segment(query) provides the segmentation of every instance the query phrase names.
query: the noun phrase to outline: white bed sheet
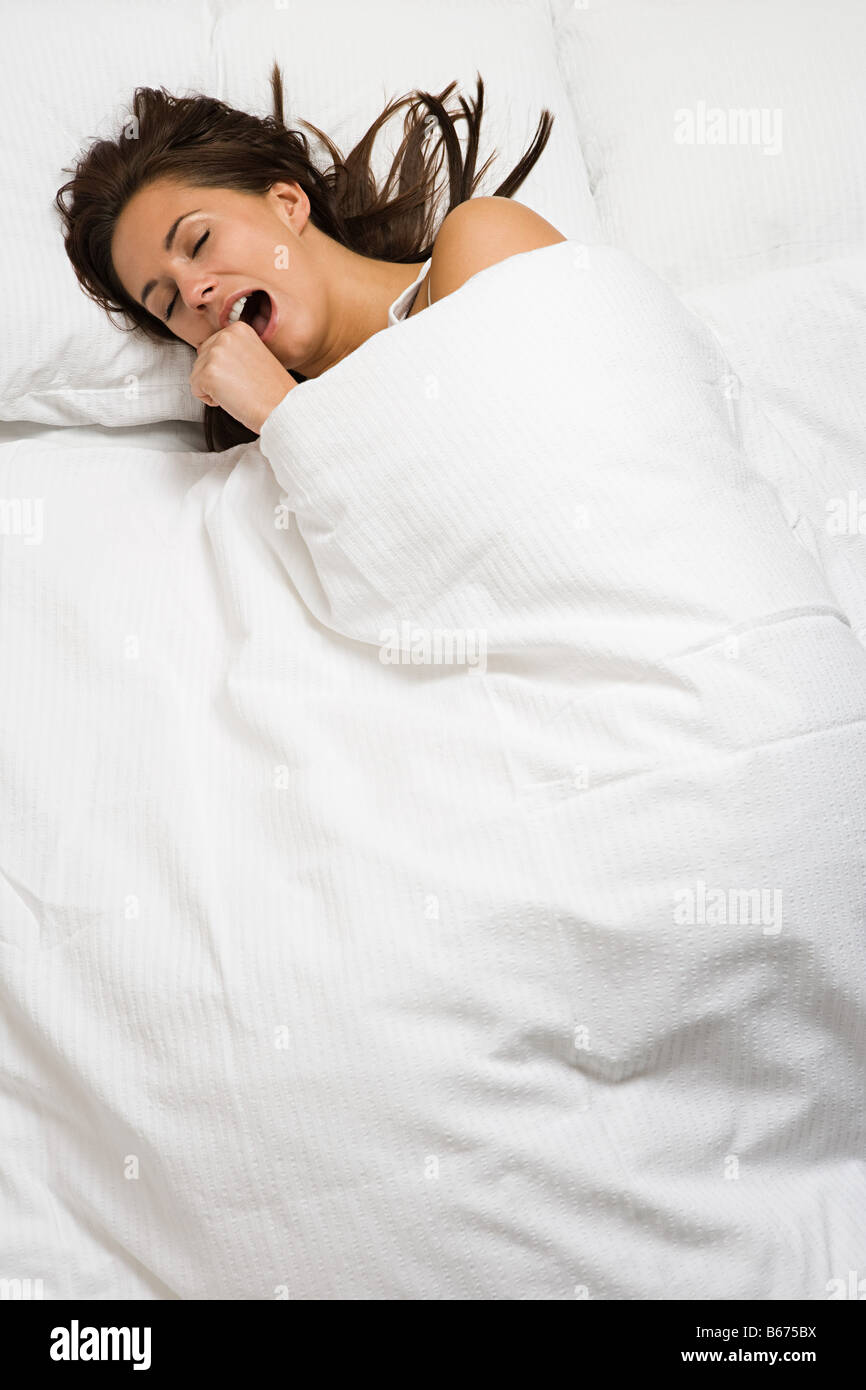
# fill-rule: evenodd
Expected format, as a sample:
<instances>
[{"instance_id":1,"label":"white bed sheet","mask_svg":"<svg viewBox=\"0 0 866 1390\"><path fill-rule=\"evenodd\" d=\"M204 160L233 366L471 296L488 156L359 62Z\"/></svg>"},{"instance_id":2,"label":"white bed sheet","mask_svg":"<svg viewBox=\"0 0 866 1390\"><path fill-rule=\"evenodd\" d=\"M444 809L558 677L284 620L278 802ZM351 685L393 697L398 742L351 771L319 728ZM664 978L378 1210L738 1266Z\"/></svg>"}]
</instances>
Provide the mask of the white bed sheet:
<instances>
[{"instance_id":1,"label":"white bed sheet","mask_svg":"<svg viewBox=\"0 0 866 1390\"><path fill-rule=\"evenodd\" d=\"M42 432L0 447L0 497L44 501L42 543L3 535L4 783L17 791L3 800L0 959L4 1134L8 1145L3 1274L44 1280L46 1298L826 1297L827 1281L857 1267L864 1251L862 1162L844 1159L850 1116L819 1160L797 1167L820 1094L849 1085L864 993L848 952L850 882L866 839L852 812L861 691L837 675L863 657L829 577L803 548L799 584L810 601L799 618L742 635L742 657L769 697L783 669L810 704L777 717L806 720L798 796L781 805L767 793L794 755L782 740L742 767L720 761L716 794L742 803L754 785L756 826L773 823L775 870L796 884L798 924L826 922L825 946L798 934L783 956L793 981L811 958L811 995L789 1001L804 1027L784 1038L765 988L767 938L717 959L692 940L686 974L675 950L662 959L650 930L626 939L623 892L653 915L664 905L672 826L710 844L713 822L699 776L685 775L660 819L651 776L642 802L629 778L608 781L603 810L576 811L575 840L590 845L580 896L599 910L573 922L574 902L543 846L572 792L546 787L523 825L501 797L501 734L476 685L455 708L444 673L390 670L311 613L292 580L315 592L296 533L274 526L284 489L256 446L214 456L173 448L188 432L173 425L119 442L116 433ZM489 835L509 848L493 885L477 820L467 816L461 843L461 784L471 767L475 789L490 786ZM731 1069L731 1021L748 1006L742 1070ZM749 859L749 819L718 852ZM581 936L559 933L553 958L545 905ZM572 1008L581 999L594 1023L586 1040ZM707 1150L718 1151L718 1185L707 1187ZM8 847L27 854L37 885ZM784 449L767 466L779 483ZM427 333L423 314L404 328Z\"/></svg>"},{"instance_id":2,"label":"white bed sheet","mask_svg":"<svg viewBox=\"0 0 866 1390\"><path fill-rule=\"evenodd\" d=\"M20 421L0 421L0 446L17 443L37 443L47 449L69 450L75 448L134 448L180 452L206 452L203 425L189 421L167 421L136 426L111 427L96 425L62 426Z\"/></svg>"}]
</instances>

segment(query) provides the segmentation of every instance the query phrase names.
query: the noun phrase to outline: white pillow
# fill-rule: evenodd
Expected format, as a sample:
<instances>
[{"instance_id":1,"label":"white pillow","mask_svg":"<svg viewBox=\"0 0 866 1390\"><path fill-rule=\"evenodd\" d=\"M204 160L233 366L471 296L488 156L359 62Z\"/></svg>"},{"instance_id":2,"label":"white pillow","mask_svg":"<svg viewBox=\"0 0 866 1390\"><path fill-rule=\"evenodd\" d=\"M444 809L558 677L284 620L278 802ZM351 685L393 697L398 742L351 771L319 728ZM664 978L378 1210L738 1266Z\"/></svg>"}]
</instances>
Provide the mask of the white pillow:
<instances>
[{"instance_id":1,"label":"white pillow","mask_svg":"<svg viewBox=\"0 0 866 1390\"><path fill-rule=\"evenodd\" d=\"M65 251L54 195L70 175L64 172L94 137L113 138L127 119L134 86L164 84L172 91L212 84L205 13L199 4L178 6L169 0L149 0L147 6L120 0L108 6L98 0L43 0L42 4L6 7L6 55L15 54L15 65L7 63L0 107L0 158L5 175L0 211L0 233L13 273L7 275L5 345L0 366L0 418L60 425L90 423L126 425L169 419L200 420L203 407L188 388L193 352L184 344L154 344L140 335L118 330L80 288Z\"/></svg>"},{"instance_id":2,"label":"white pillow","mask_svg":"<svg viewBox=\"0 0 866 1390\"><path fill-rule=\"evenodd\" d=\"M188 388L193 353L185 344L153 344L140 335L118 330L80 288L65 253L54 197L76 157L95 137L113 138L124 125L136 85L164 86L176 95L204 92L263 114L270 112L269 72L275 57L284 69L287 121L306 118L321 126L345 151L392 97L423 87L436 91L456 77L463 95L473 95L476 68L485 80L487 98L479 165L495 145L501 152L479 192L491 191L529 144L543 105L557 113L550 144L517 196L554 221L566 234L593 239L596 219L577 144L573 117L558 68L549 9L541 0L490 0L432 5L423 0L375 0L362 6L336 1L263 6L251 0L198 0L179 6L173 1L44 0L38 7L19 4L7 15L7 52L16 56L4 83L0 148L6 179L0 210L0 230L15 274L8 276L6 344L0 375L0 419L55 424L135 425L165 419L200 420L203 408ZM382 132L375 166L380 170L402 134L401 116Z\"/></svg>"},{"instance_id":3,"label":"white pillow","mask_svg":"<svg viewBox=\"0 0 866 1390\"><path fill-rule=\"evenodd\" d=\"M286 84L286 120L306 119L325 131L345 153L391 100L417 87L436 94L454 79L459 83L447 104L456 107L458 95L474 98L478 71L485 82L484 107L478 169L495 146L498 152L477 193L492 193L529 146L544 106L556 116L547 148L514 196L545 216L569 238L598 240L598 223L579 146L573 111L562 79L548 0L411 0L377 0L359 5L356 0L332 0L310 6L307 0L280 0L271 7L255 7L255 25L250 23L250 0L221 0L217 42L218 52L232 56L222 71L224 99L249 111L271 112L269 65L263 59L270 52L280 60ZM375 170L383 177L402 136L402 112L381 133L375 149ZM461 119L457 128L462 141L466 125Z\"/></svg>"},{"instance_id":4,"label":"white pillow","mask_svg":"<svg viewBox=\"0 0 866 1390\"><path fill-rule=\"evenodd\" d=\"M575 108L582 148L605 238L638 256L676 287L691 287L854 252L866 241L866 9L861 0L824 0L823 4L770 0L553 0L563 70Z\"/></svg>"}]
</instances>

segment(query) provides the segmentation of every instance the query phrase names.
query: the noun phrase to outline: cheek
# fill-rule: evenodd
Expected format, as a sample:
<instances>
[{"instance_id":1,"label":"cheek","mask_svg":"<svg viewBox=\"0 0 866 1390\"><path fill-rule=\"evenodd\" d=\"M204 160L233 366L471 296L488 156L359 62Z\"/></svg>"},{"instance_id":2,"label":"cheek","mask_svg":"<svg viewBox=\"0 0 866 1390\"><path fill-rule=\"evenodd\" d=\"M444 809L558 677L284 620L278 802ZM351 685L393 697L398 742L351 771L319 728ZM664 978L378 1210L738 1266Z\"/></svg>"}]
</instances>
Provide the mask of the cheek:
<instances>
[{"instance_id":1,"label":"cheek","mask_svg":"<svg viewBox=\"0 0 866 1390\"><path fill-rule=\"evenodd\" d=\"M278 276L274 282L276 306L279 313L279 322L277 332L280 337L286 334L293 339L299 336L307 337L316 324L318 316L316 308L305 295L301 286L283 281Z\"/></svg>"},{"instance_id":2,"label":"cheek","mask_svg":"<svg viewBox=\"0 0 866 1390\"><path fill-rule=\"evenodd\" d=\"M305 303L296 299L293 295L286 295L281 293L277 301L280 317L276 332L268 345L285 367L306 360L320 352L325 335L324 327Z\"/></svg>"},{"instance_id":3,"label":"cheek","mask_svg":"<svg viewBox=\"0 0 866 1390\"><path fill-rule=\"evenodd\" d=\"M278 289L282 280L289 284L291 279L292 257L290 249L279 235L275 237L269 228L263 231L257 231L253 237L246 240L245 249L239 250L239 255L245 255L247 265L249 269L256 269L265 283Z\"/></svg>"}]
</instances>

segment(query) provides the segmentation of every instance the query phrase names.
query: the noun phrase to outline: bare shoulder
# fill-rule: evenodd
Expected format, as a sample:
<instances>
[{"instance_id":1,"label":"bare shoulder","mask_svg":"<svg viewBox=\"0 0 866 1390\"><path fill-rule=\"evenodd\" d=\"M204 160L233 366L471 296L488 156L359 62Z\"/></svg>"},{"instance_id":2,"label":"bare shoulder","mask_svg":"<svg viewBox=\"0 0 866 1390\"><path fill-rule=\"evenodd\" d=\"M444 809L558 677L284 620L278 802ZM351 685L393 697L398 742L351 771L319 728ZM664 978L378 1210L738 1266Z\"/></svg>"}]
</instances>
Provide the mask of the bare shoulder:
<instances>
[{"instance_id":1,"label":"bare shoulder","mask_svg":"<svg viewBox=\"0 0 866 1390\"><path fill-rule=\"evenodd\" d=\"M487 196L472 198L452 209L443 220L434 244L429 273L431 302L451 293L477 272L513 255L567 240L555 227L527 206L506 197Z\"/></svg>"}]
</instances>

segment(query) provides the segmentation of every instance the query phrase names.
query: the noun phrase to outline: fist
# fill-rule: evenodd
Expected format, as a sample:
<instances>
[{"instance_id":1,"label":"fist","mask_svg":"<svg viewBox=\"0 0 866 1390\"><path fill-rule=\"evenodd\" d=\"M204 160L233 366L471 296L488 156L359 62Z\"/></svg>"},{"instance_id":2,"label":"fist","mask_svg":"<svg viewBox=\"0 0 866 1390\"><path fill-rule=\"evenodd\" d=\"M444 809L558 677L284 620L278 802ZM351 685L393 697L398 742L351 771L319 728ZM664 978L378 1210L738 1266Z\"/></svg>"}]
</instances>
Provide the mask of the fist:
<instances>
[{"instance_id":1,"label":"fist","mask_svg":"<svg viewBox=\"0 0 866 1390\"><path fill-rule=\"evenodd\" d=\"M220 407L257 435L271 412L297 384L250 325L238 320L215 332L196 349L197 358L189 379L192 393L207 405Z\"/></svg>"}]
</instances>

